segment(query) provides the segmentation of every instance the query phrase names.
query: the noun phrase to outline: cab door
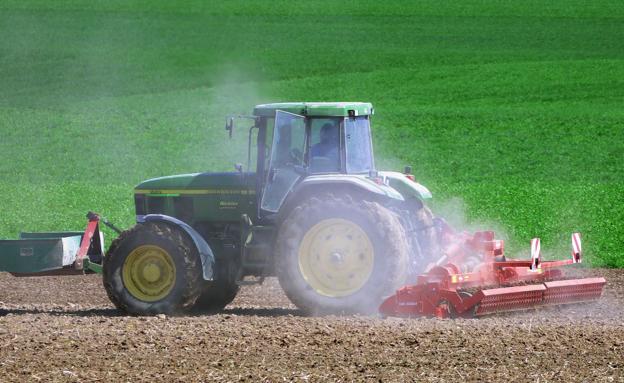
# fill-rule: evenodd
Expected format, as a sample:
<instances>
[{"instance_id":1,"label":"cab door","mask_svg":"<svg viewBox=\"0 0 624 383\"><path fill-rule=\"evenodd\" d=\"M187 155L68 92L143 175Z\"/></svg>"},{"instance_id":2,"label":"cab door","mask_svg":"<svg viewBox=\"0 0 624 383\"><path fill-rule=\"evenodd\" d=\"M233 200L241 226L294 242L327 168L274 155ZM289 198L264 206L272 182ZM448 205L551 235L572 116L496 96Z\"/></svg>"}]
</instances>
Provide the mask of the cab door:
<instances>
[{"instance_id":1,"label":"cab door","mask_svg":"<svg viewBox=\"0 0 624 383\"><path fill-rule=\"evenodd\" d=\"M298 115L282 111L276 111L275 121L271 154L266 181L261 201L261 209L267 212L275 213L278 212L288 193L301 177L301 170L304 165L304 157L306 146L306 136L305 117Z\"/></svg>"}]
</instances>

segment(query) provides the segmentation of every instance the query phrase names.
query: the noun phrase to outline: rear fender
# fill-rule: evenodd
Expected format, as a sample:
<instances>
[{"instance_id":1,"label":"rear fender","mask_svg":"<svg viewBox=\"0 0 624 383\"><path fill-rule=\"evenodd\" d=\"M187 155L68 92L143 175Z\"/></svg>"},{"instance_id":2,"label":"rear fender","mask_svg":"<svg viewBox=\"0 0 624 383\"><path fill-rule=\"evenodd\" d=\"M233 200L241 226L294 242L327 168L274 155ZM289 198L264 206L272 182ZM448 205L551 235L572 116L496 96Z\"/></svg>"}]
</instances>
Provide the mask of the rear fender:
<instances>
[{"instance_id":1,"label":"rear fender","mask_svg":"<svg viewBox=\"0 0 624 383\"><path fill-rule=\"evenodd\" d=\"M403 196L390 186L382 183L377 183L367 177L359 175L337 174L330 174L328 175L315 175L309 176L299 183L293 191L296 195L300 190L312 187L319 187L323 188L340 187L350 188L366 194L375 196L377 198L387 198L401 201L404 200Z\"/></svg>"},{"instance_id":2,"label":"rear fender","mask_svg":"<svg viewBox=\"0 0 624 383\"><path fill-rule=\"evenodd\" d=\"M199 233L189 225L178 219L170 216L159 214L151 214L147 215L141 215L137 216L137 223L154 222L163 222L181 229L193 242L200 256L200 259L202 263L203 279L207 281L212 281L214 278L214 269L215 259L214 254L209 245Z\"/></svg>"},{"instance_id":3,"label":"rear fender","mask_svg":"<svg viewBox=\"0 0 624 383\"><path fill-rule=\"evenodd\" d=\"M374 201L387 201L391 200L400 201L404 201L403 196L390 186L382 184L378 184L362 176L354 175L344 175L325 175L311 176L307 177L297 184L288 195L279 213L281 219L285 218L293 207L298 206L301 201L311 197L327 193L331 193L339 196L347 194L356 199L364 199Z\"/></svg>"},{"instance_id":4,"label":"rear fender","mask_svg":"<svg viewBox=\"0 0 624 383\"><path fill-rule=\"evenodd\" d=\"M399 192L405 199L409 199L411 197L416 197L422 199L432 199L432 194L425 186L406 177L406 175L402 173L389 171L380 171L379 174L384 180L384 182Z\"/></svg>"}]
</instances>

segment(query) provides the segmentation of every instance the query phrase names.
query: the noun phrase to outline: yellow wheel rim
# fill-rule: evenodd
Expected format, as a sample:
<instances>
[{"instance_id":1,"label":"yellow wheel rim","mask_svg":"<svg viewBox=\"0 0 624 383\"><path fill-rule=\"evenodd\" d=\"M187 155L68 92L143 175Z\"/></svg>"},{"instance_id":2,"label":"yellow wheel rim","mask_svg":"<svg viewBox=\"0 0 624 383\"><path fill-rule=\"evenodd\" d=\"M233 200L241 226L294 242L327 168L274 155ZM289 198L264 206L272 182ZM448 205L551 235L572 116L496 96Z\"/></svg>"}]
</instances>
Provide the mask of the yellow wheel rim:
<instances>
[{"instance_id":1,"label":"yellow wheel rim","mask_svg":"<svg viewBox=\"0 0 624 383\"><path fill-rule=\"evenodd\" d=\"M175 284L176 276L176 272L175 265L172 258L167 251L158 246L152 245L142 245L133 250L125 260L122 271L122 277L124 285L131 295L140 300L148 302L153 302L162 299L168 295Z\"/></svg>"},{"instance_id":2,"label":"yellow wheel rim","mask_svg":"<svg viewBox=\"0 0 624 383\"><path fill-rule=\"evenodd\" d=\"M307 283L319 294L330 297L342 297L350 295L359 290L369 279L374 267L374 253L373 246L368 236L360 226L348 220L334 218L321 221L312 227L305 235L298 252L299 269Z\"/></svg>"}]
</instances>

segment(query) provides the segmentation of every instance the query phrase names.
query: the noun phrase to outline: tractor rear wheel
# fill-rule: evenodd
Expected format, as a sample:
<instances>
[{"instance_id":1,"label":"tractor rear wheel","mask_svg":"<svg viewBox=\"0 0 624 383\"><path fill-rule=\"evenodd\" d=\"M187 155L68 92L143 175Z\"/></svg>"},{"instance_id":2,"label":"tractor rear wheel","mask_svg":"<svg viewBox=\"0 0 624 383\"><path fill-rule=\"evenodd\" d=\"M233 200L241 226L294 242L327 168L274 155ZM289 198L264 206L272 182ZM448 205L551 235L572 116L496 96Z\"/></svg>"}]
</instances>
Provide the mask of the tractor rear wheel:
<instances>
[{"instance_id":1,"label":"tractor rear wheel","mask_svg":"<svg viewBox=\"0 0 624 383\"><path fill-rule=\"evenodd\" d=\"M201 261L194 246L188 237L169 225L162 223L142 223L123 233L111 244L103 264L103 283L109 297L117 308L131 314L140 315L171 314L189 309L195 302L201 291Z\"/></svg>"},{"instance_id":2,"label":"tractor rear wheel","mask_svg":"<svg viewBox=\"0 0 624 383\"><path fill-rule=\"evenodd\" d=\"M234 300L239 290L239 286L235 282L227 281L213 281L205 286L195 304L194 309L203 312L215 312L223 310L226 306Z\"/></svg>"},{"instance_id":3,"label":"tractor rear wheel","mask_svg":"<svg viewBox=\"0 0 624 383\"><path fill-rule=\"evenodd\" d=\"M408 262L408 244L403 227L396 215L378 203L365 201L356 202L348 196L327 195L309 199L291 211L280 227L277 241L278 257L277 272L281 286L290 300L307 314L375 313L384 297L391 294L405 282Z\"/></svg>"}]
</instances>

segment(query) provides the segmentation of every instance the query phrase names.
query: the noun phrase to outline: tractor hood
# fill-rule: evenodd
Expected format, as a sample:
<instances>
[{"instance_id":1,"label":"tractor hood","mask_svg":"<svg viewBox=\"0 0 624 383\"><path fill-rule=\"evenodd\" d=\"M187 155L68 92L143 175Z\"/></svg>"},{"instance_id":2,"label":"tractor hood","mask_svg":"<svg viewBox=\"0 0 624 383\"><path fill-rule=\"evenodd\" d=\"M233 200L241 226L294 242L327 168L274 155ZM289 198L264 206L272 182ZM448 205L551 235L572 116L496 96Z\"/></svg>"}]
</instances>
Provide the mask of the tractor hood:
<instances>
[{"instance_id":1,"label":"tractor hood","mask_svg":"<svg viewBox=\"0 0 624 383\"><path fill-rule=\"evenodd\" d=\"M225 193L229 192L242 194L241 191L249 192L253 192L255 183L255 173L225 172L223 173L198 173L186 174L155 178L144 181L135 187L135 193L140 194L145 194L190 193L206 192Z\"/></svg>"},{"instance_id":2,"label":"tractor hood","mask_svg":"<svg viewBox=\"0 0 624 383\"><path fill-rule=\"evenodd\" d=\"M137 220L142 219L147 215L161 215L176 219L183 222L192 227L200 222L239 222L241 214L250 214L256 211L255 173L229 172L231 173L203 173L185 174L151 179L143 182L136 187L134 192Z\"/></svg>"}]
</instances>

